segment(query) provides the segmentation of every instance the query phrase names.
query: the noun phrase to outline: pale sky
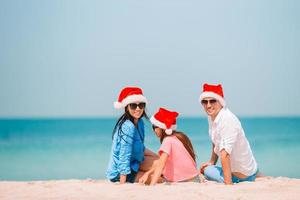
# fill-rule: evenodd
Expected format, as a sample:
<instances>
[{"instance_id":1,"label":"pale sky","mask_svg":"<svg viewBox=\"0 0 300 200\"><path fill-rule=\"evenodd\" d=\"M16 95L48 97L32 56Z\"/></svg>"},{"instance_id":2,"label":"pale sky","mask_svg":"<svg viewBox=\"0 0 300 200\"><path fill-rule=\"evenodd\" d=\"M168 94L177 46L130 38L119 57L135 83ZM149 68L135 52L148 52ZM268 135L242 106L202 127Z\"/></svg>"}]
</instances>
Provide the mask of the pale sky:
<instances>
[{"instance_id":1,"label":"pale sky","mask_svg":"<svg viewBox=\"0 0 300 200\"><path fill-rule=\"evenodd\" d=\"M204 116L204 112L198 100L204 82L223 85L226 100L229 108L239 116L300 116L300 77L300 1L295 0L213 1L187 0L155 0L151 1L139 0L102 1L56 0L41 1L37 0L1 0L0 5L0 117L97 117L118 116L123 111L116 111L113 107L113 103L117 98L121 89L126 86L140 86L149 100L148 115L153 114L160 106L177 111L183 116Z\"/></svg>"}]
</instances>

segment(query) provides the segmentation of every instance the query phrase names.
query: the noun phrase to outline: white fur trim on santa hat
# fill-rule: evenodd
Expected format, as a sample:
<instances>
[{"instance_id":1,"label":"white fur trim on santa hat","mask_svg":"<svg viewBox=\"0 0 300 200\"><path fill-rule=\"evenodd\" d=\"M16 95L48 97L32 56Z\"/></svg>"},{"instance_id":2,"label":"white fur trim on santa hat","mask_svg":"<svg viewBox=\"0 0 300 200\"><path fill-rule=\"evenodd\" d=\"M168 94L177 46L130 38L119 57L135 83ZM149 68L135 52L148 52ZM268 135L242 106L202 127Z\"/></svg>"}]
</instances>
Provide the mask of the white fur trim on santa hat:
<instances>
[{"instance_id":1,"label":"white fur trim on santa hat","mask_svg":"<svg viewBox=\"0 0 300 200\"><path fill-rule=\"evenodd\" d=\"M165 124L159 121L153 116L150 118L150 122L154 125L160 128L165 130L166 134L171 135L174 130L176 130L177 126L178 125L172 125L168 130Z\"/></svg>"},{"instance_id":2,"label":"white fur trim on santa hat","mask_svg":"<svg viewBox=\"0 0 300 200\"><path fill-rule=\"evenodd\" d=\"M127 97L121 102L117 102L119 101L114 102L114 107L117 109L125 108L128 104L133 103L139 102L143 102L147 104L148 103L146 97L145 97L142 95L131 95Z\"/></svg>"},{"instance_id":3,"label":"white fur trim on santa hat","mask_svg":"<svg viewBox=\"0 0 300 200\"><path fill-rule=\"evenodd\" d=\"M201 101L205 98L209 97L214 98L219 101L222 106L225 107L226 107L226 102L223 97L213 92L203 92L200 96L199 100L201 104Z\"/></svg>"},{"instance_id":4,"label":"white fur trim on santa hat","mask_svg":"<svg viewBox=\"0 0 300 200\"><path fill-rule=\"evenodd\" d=\"M119 102L114 102L114 107L117 109L121 109L123 106L123 104Z\"/></svg>"}]
</instances>

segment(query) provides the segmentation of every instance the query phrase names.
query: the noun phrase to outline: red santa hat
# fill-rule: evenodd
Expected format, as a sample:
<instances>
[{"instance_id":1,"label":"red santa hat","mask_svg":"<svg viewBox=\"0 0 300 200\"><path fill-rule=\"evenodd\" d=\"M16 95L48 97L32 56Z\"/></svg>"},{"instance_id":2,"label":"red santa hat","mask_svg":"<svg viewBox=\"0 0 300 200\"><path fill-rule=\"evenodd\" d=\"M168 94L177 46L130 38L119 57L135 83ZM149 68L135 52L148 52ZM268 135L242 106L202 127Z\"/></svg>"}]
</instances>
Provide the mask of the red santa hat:
<instances>
[{"instance_id":1,"label":"red santa hat","mask_svg":"<svg viewBox=\"0 0 300 200\"><path fill-rule=\"evenodd\" d=\"M219 101L222 106L225 107L226 105L226 100L225 102L222 86L221 84L215 85L210 85L206 83L203 86L203 91L199 98L200 102L205 98L209 97L214 98Z\"/></svg>"},{"instance_id":2,"label":"red santa hat","mask_svg":"<svg viewBox=\"0 0 300 200\"><path fill-rule=\"evenodd\" d=\"M176 112L170 111L166 109L162 108L159 108L159 111L150 118L151 123L156 126L162 129L165 129L166 134L171 135L174 129L175 131L177 127L176 122L176 118L179 114Z\"/></svg>"},{"instance_id":3,"label":"red santa hat","mask_svg":"<svg viewBox=\"0 0 300 200\"><path fill-rule=\"evenodd\" d=\"M141 89L137 87L125 87L120 93L118 100L119 101L114 102L114 107L117 109L125 108L128 104L137 102L141 102L148 103L146 98L147 97L143 96L143 93Z\"/></svg>"}]
</instances>

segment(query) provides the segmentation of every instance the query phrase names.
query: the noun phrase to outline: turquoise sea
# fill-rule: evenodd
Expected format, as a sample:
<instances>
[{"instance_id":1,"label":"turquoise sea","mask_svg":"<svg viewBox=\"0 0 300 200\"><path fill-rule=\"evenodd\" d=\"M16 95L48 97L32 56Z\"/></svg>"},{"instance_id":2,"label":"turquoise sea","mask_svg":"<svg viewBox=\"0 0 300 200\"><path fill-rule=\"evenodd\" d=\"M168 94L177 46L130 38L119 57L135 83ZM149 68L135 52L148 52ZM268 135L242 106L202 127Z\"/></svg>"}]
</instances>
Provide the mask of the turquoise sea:
<instances>
[{"instance_id":1,"label":"turquoise sea","mask_svg":"<svg viewBox=\"0 0 300 200\"><path fill-rule=\"evenodd\" d=\"M101 118L97 119L0 119L0 180L15 180L19 181L38 180L61 179L84 179L88 178L97 179L104 179L111 146L111 133L116 121L116 118ZM296 178L300 178L299 168L300 164L300 117L291 117L289 118L240 118L248 139L251 145L260 169L265 175L274 176L286 176ZM210 155L211 146L208 134L207 118L182 118L178 123L178 130L185 132L191 139L198 157L198 166L209 159ZM158 140L151 131L151 126L145 119L146 129L146 137L145 142L147 147L156 152L160 144Z\"/></svg>"}]
</instances>

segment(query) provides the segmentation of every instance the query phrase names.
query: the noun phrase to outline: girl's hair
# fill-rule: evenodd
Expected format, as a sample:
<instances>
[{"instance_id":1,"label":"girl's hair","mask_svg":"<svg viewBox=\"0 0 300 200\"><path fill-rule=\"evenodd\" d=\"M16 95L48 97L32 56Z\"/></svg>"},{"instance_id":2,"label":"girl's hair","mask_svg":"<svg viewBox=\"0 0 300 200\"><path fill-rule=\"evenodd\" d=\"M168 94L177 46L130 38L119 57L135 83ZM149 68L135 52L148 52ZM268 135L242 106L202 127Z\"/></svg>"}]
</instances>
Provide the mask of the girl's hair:
<instances>
[{"instance_id":1,"label":"girl's hair","mask_svg":"<svg viewBox=\"0 0 300 200\"><path fill-rule=\"evenodd\" d=\"M195 162L196 162L196 156L191 142L187 135L184 134L184 133L176 131L173 131L172 135L175 135L181 142L184 146L185 148L189 153ZM162 137L160 139L161 144L162 142L163 141L165 137L172 136L166 134L164 129L162 129L163 133L162 131Z\"/></svg>"},{"instance_id":2,"label":"girl's hair","mask_svg":"<svg viewBox=\"0 0 300 200\"><path fill-rule=\"evenodd\" d=\"M133 124L134 123L134 119L130 114L128 108L128 104L125 108L125 112L124 113L117 121L117 122L114 127L112 134L112 140L114 136L115 133L117 129L118 131L118 135L121 136L122 139L123 132L121 127L126 120L130 120ZM145 108L143 112L143 113L141 117L141 118L144 117L148 120L149 120L149 118L145 111Z\"/></svg>"}]
</instances>

